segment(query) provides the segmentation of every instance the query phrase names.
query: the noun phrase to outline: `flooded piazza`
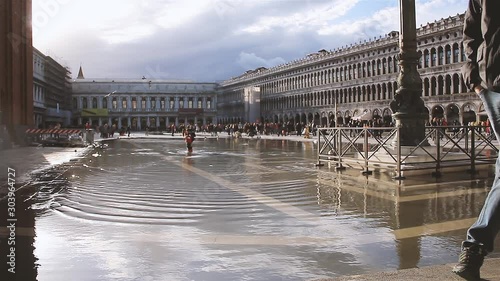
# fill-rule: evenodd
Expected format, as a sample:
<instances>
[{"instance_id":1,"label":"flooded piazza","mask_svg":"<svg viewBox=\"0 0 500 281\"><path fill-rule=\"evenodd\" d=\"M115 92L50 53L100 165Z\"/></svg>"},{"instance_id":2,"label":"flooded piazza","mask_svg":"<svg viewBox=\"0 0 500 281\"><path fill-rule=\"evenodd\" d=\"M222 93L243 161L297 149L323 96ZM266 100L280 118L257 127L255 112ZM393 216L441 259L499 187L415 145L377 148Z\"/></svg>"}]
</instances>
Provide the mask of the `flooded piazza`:
<instances>
[{"instance_id":1,"label":"flooded piazza","mask_svg":"<svg viewBox=\"0 0 500 281\"><path fill-rule=\"evenodd\" d=\"M428 176L413 176L399 184L383 172L364 177L358 170L336 171L328 166L315 167L317 146L312 142L254 139L204 139L200 137L195 141L193 154L187 154L183 140L141 139L112 141L103 149L97 149L85 158L67 165L60 176L43 175L31 184L34 195L25 193L24 211L19 210L18 245L18 268L23 280L214 280L310 280L455 262L466 230L478 215L493 178L490 172L483 171L473 178L465 173L444 175L439 180Z\"/></svg>"}]
</instances>

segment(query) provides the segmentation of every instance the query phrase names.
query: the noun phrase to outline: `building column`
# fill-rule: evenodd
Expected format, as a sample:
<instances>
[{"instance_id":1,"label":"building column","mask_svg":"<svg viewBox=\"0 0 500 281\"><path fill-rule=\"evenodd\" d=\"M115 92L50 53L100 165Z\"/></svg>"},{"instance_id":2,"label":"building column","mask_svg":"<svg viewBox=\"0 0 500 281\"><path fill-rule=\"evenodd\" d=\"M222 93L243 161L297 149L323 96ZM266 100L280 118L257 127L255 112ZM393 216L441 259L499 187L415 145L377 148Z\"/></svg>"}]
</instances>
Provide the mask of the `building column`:
<instances>
[{"instance_id":1,"label":"building column","mask_svg":"<svg viewBox=\"0 0 500 281\"><path fill-rule=\"evenodd\" d=\"M0 29L0 35L2 39L0 42L0 126L0 131L4 132L2 128L4 124L9 134L1 136L5 144L10 144L11 141L18 143L22 143L24 139L24 133L26 128L34 124L33 115L34 117L33 82L33 62L32 29L31 20L32 8L31 0L5 0L0 2L0 16L1 20Z\"/></svg>"}]
</instances>

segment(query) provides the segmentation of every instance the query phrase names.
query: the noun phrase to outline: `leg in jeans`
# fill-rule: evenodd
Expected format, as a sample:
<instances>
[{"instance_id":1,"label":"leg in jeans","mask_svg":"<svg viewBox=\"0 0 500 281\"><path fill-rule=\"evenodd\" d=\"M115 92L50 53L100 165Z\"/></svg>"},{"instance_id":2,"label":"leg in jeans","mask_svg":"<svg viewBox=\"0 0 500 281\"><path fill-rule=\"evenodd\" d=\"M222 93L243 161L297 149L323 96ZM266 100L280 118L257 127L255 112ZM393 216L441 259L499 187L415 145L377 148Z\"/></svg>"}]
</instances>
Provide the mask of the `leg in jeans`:
<instances>
[{"instance_id":1,"label":"leg in jeans","mask_svg":"<svg viewBox=\"0 0 500 281\"><path fill-rule=\"evenodd\" d=\"M464 242L464 246L474 245L481 245L486 252L490 252L493 251L493 243L496 236L500 229L500 158L498 158L496 162L495 171L495 178L491 189L486 199L485 203L477 220L469 229L467 233L467 238ZM499 136L500 130L500 93L484 90L479 94L491 123L491 126L496 136L497 141L500 140Z\"/></svg>"}]
</instances>

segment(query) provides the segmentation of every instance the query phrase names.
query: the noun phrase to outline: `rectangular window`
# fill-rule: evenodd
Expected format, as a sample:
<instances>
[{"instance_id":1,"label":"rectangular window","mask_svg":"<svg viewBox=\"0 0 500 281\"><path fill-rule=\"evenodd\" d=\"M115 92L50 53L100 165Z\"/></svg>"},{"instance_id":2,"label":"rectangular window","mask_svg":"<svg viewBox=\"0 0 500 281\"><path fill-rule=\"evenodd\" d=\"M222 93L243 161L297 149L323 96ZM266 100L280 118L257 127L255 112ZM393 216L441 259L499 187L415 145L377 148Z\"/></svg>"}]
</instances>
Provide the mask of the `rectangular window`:
<instances>
[{"instance_id":1,"label":"rectangular window","mask_svg":"<svg viewBox=\"0 0 500 281\"><path fill-rule=\"evenodd\" d=\"M169 106L170 109L173 109L175 105L175 103L174 99L170 99Z\"/></svg>"},{"instance_id":2,"label":"rectangular window","mask_svg":"<svg viewBox=\"0 0 500 281\"><path fill-rule=\"evenodd\" d=\"M161 109L165 109L165 100L163 97L160 102L160 107Z\"/></svg>"},{"instance_id":3,"label":"rectangular window","mask_svg":"<svg viewBox=\"0 0 500 281\"><path fill-rule=\"evenodd\" d=\"M188 100L188 108L193 108L193 100L194 99L190 98Z\"/></svg>"},{"instance_id":4,"label":"rectangular window","mask_svg":"<svg viewBox=\"0 0 500 281\"><path fill-rule=\"evenodd\" d=\"M212 108L211 104L211 100L209 99L207 99L206 109L207 107L207 109L211 109Z\"/></svg>"},{"instance_id":5,"label":"rectangular window","mask_svg":"<svg viewBox=\"0 0 500 281\"><path fill-rule=\"evenodd\" d=\"M152 99L151 102L151 108L156 109L156 99Z\"/></svg>"},{"instance_id":6,"label":"rectangular window","mask_svg":"<svg viewBox=\"0 0 500 281\"><path fill-rule=\"evenodd\" d=\"M117 109L117 100L115 99L113 99L112 104L113 109Z\"/></svg>"},{"instance_id":7,"label":"rectangular window","mask_svg":"<svg viewBox=\"0 0 500 281\"><path fill-rule=\"evenodd\" d=\"M141 108L144 109L146 108L146 100L143 98L141 98Z\"/></svg>"},{"instance_id":8,"label":"rectangular window","mask_svg":"<svg viewBox=\"0 0 500 281\"><path fill-rule=\"evenodd\" d=\"M184 100L182 99L180 100L179 101L179 108L184 108Z\"/></svg>"},{"instance_id":9,"label":"rectangular window","mask_svg":"<svg viewBox=\"0 0 500 281\"><path fill-rule=\"evenodd\" d=\"M122 108L125 109L127 108L127 100L126 99L122 99Z\"/></svg>"},{"instance_id":10,"label":"rectangular window","mask_svg":"<svg viewBox=\"0 0 500 281\"><path fill-rule=\"evenodd\" d=\"M199 99L198 100L197 108L202 108L202 101L203 100Z\"/></svg>"},{"instance_id":11,"label":"rectangular window","mask_svg":"<svg viewBox=\"0 0 500 281\"><path fill-rule=\"evenodd\" d=\"M132 109L137 109L137 102L134 98L134 100L132 100Z\"/></svg>"}]
</instances>

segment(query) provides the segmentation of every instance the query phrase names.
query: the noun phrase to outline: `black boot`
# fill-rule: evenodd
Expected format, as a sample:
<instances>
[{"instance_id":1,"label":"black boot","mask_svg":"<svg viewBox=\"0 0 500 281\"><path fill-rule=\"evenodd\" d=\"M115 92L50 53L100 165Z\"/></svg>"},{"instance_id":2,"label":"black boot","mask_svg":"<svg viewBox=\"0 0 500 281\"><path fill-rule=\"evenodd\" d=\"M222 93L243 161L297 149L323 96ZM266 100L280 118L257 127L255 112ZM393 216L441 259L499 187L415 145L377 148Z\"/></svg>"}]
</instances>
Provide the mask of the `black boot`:
<instances>
[{"instance_id":1,"label":"black boot","mask_svg":"<svg viewBox=\"0 0 500 281\"><path fill-rule=\"evenodd\" d=\"M480 280L480 269L483 263L484 259L486 255L486 251L478 245L472 245L468 246L462 246L461 252L459 256L459 262L453 268L452 272L458 275L467 280Z\"/></svg>"}]
</instances>

